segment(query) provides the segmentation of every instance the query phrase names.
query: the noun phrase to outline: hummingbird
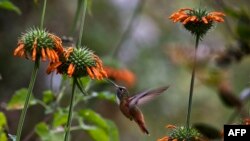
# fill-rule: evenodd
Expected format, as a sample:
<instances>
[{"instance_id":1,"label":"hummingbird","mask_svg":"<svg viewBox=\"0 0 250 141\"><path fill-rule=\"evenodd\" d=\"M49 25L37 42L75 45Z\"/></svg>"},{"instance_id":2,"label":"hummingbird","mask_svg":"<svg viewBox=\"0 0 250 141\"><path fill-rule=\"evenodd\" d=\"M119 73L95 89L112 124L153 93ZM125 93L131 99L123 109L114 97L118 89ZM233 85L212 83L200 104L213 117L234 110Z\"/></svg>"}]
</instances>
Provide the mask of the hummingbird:
<instances>
[{"instance_id":1,"label":"hummingbird","mask_svg":"<svg viewBox=\"0 0 250 141\"><path fill-rule=\"evenodd\" d=\"M142 131L144 133L149 135L149 132L147 128L146 127L144 118L143 114L139 108L138 107L138 106L147 102L156 96L157 96L161 94L170 87L168 86L161 87L154 89L148 90L132 96L127 95L129 94L128 90L124 86L120 86L112 82L116 87L117 88L116 92L116 96L117 102L119 106L120 110L123 114L126 117L132 121L134 120L138 125Z\"/></svg>"}]
</instances>

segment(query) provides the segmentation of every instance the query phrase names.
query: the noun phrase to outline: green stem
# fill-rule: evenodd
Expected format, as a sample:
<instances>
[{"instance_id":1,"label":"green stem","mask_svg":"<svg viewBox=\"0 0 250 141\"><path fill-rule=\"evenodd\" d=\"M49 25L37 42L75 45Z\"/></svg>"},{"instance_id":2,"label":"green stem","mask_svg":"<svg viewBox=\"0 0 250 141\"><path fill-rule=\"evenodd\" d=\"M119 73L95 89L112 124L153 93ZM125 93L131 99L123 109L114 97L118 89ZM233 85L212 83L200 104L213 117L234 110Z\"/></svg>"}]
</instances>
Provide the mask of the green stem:
<instances>
[{"instance_id":1,"label":"green stem","mask_svg":"<svg viewBox=\"0 0 250 141\"><path fill-rule=\"evenodd\" d=\"M190 129L190 120L192 105L193 90L194 88L195 75L196 63L196 58L197 60L196 56L199 42L200 38L198 34L196 37L195 52L194 61L192 73L190 87L189 95L188 110L186 122L187 131L188 130Z\"/></svg>"},{"instance_id":2,"label":"green stem","mask_svg":"<svg viewBox=\"0 0 250 141\"><path fill-rule=\"evenodd\" d=\"M83 2L83 0L78 0L76 14L75 12L73 24L70 31L71 36L73 36L76 29L77 23L77 22L79 19L80 14L82 10L82 6L81 6Z\"/></svg>"},{"instance_id":3,"label":"green stem","mask_svg":"<svg viewBox=\"0 0 250 141\"><path fill-rule=\"evenodd\" d=\"M70 130L71 124L72 115L74 102L75 92L75 88L77 79L75 78L73 78L73 82L72 91L70 104L68 118L67 123L65 129L66 134L65 132L65 134L64 141L68 141L69 139Z\"/></svg>"},{"instance_id":4,"label":"green stem","mask_svg":"<svg viewBox=\"0 0 250 141\"><path fill-rule=\"evenodd\" d=\"M80 47L81 45L82 40L83 32L84 25L86 12L87 8L88 0L84 0L84 7L81 19L80 29L79 40L78 38L79 42L78 40L78 46L76 47Z\"/></svg>"},{"instance_id":5,"label":"green stem","mask_svg":"<svg viewBox=\"0 0 250 141\"><path fill-rule=\"evenodd\" d=\"M32 94L33 89L37 74L39 67L39 60L38 58L35 62L34 67L32 72L31 77L30 83L28 88L28 92L25 102L23 110L22 110L18 125L17 134L16 141L20 141L21 137L21 136L23 125L25 118L26 114L29 104L30 99Z\"/></svg>"},{"instance_id":6,"label":"green stem","mask_svg":"<svg viewBox=\"0 0 250 141\"><path fill-rule=\"evenodd\" d=\"M120 48L124 42L129 36L132 30L134 23L135 19L138 17L139 13L141 13L142 10L145 2L145 0L139 0L139 1L135 9L131 18L127 27L123 33L122 33L121 37L118 42L117 44L111 53L112 58L113 57L117 57L117 55L119 51Z\"/></svg>"},{"instance_id":7,"label":"green stem","mask_svg":"<svg viewBox=\"0 0 250 141\"><path fill-rule=\"evenodd\" d=\"M44 2L42 14L41 18L40 29L43 29L44 20L46 8L47 2L47 0L44 0Z\"/></svg>"}]
</instances>

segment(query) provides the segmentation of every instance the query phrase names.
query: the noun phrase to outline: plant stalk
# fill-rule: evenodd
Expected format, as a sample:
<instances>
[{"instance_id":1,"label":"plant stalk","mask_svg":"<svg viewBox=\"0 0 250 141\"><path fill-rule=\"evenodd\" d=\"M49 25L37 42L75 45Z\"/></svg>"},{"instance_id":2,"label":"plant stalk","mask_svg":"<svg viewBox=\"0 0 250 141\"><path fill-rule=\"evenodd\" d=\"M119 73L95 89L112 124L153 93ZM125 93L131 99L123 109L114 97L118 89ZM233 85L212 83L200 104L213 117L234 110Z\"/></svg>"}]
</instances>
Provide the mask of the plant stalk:
<instances>
[{"instance_id":1,"label":"plant stalk","mask_svg":"<svg viewBox=\"0 0 250 141\"><path fill-rule=\"evenodd\" d=\"M77 21L79 20L81 11L82 11L82 6L81 6L83 2L83 0L78 0L77 4L77 8L75 13L73 23L70 30L70 35L73 36L74 36L74 32L76 31Z\"/></svg>"},{"instance_id":2,"label":"plant stalk","mask_svg":"<svg viewBox=\"0 0 250 141\"><path fill-rule=\"evenodd\" d=\"M82 15L81 20L80 27L80 31L79 35L78 44L77 43L78 46L76 47L80 47L82 42L83 31L85 19L86 12L88 3L88 0L84 0L84 6Z\"/></svg>"},{"instance_id":3,"label":"plant stalk","mask_svg":"<svg viewBox=\"0 0 250 141\"><path fill-rule=\"evenodd\" d=\"M141 12L144 6L145 2L145 0L139 0L139 1L136 7L128 24L128 25L125 30L122 34L118 42L117 43L117 44L111 53L112 58L113 57L117 57L119 50L124 42L125 41L126 41L129 36L130 35L134 25L135 25L134 21L136 20L138 16Z\"/></svg>"},{"instance_id":4,"label":"plant stalk","mask_svg":"<svg viewBox=\"0 0 250 141\"><path fill-rule=\"evenodd\" d=\"M194 88L195 74L196 67L197 55L198 46L200 38L199 35L196 35L195 51L195 53L193 67L190 86L189 96L188 109L186 123L187 130L189 131L190 127L190 119L192 106L193 90Z\"/></svg>"},{"instance_id":5,"label":"plant stalk","mask_svg":"<svg viewBox=\"0 0 250 141\"><path fill-rule=\"evenodd\" d=\"M70 130L71 124L72 115L74 102L75 92L75 88L77 79L75 78L73 78L73 82L72 91L70 103L68 118L67 123L65 129L65 134L64 141L68 141L69 139Z\"/></svg>"},{"instance_id":6,"label":"plant stalk","mask_svg":"<svg viewBox=\"0 0 250 141\"><path fill-rule=\"evenodd\" d=\"M30 99L31 97L35 82L37 74L39 67L39 59L36 59L33 70L31 75L31 79L29 84L27 97L26 98L23 110L22 110L18 125L17 132L16 141L20 141L21 137L22 130L23 126L27 111L29 104Z\"/></svg>"},{"instance_id":7,"label":"plant stalk","mask_svg":"<svg viewBox=\"0 0 250 141\"><path fill-rule=\"evenodd\" d=\"M47 2L47 0L44 0L44 2L42 14L41 18L40 29L43 29L44 21L46 8Z\"/></svg>"}]
</instances>

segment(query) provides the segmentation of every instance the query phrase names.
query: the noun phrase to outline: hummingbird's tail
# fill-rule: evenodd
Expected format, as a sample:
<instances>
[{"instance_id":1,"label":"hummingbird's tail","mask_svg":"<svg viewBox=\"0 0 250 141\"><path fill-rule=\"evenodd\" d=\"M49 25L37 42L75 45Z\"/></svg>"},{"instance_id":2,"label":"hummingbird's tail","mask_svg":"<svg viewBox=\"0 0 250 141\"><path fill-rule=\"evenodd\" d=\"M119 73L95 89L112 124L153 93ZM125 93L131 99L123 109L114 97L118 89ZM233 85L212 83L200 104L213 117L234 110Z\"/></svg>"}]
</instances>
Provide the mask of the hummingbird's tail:
<instances>
[{"instance_id":1,"label":"hummingbird's tail","mask_svg":"<svg viewBox=\"0 0 250 141\"><path fill-rule=\"evenodd\" d=\"M139 126L142 132L148 135L149 135L149 131L147 129L145 125L144 119L140 120L142 119L135 119L135 121Z\"/></svg>"},{"instance_id":2,"label":"hummingbird's tail","mask_svg":"<svg viewBox=\"0 0 250 141\"><path fill-rule=\"evenodd\" d=\"M148 136L149 134L149 132L146 127L144 117L142 113L138 108L139 107L134 106L136 107L132 107L130 110L130 114L132 115L133 119L138 125L143 133L147 134Z\"/></svg>"}]
</instances>

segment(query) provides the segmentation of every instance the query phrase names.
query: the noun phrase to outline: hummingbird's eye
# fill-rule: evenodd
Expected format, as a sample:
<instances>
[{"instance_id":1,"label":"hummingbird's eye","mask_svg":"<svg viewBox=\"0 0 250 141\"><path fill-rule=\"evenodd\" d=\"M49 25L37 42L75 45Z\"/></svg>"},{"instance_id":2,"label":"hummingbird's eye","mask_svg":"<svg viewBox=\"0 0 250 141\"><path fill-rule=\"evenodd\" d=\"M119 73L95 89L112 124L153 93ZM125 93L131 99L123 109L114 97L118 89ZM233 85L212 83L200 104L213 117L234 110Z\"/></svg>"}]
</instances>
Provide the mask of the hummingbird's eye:
<instances>
[{"instance_id":1,"label":"hummingbird's eye","mask_svg":"<svg viewBox=\"0 0 250 141\"><path fill-rule=\"evenodd\" d=\"M124 89L123 88L119 88L120 91L123 92L124 92Z\"/></svg>"}]
</instances>

